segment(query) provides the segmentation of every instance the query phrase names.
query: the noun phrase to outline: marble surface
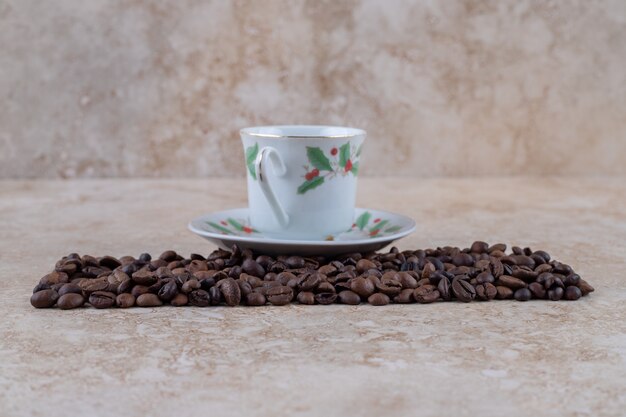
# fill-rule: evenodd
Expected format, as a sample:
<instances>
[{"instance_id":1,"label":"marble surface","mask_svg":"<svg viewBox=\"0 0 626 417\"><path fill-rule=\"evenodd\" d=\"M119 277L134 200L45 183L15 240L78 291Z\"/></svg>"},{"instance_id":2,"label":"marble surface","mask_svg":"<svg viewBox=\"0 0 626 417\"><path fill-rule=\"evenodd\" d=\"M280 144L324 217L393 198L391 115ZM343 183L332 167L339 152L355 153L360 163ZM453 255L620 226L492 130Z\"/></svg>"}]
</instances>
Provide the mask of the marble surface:
<instances>
[{"instance_id":1,"label":"marble surface","mask_svg":"<svg viewBox=\"0 0 626 417\"><path fill-rule=\"evenodd\" d=\"M388 1L374 0L296 0L292 1L156 0L0 0L0 178L147 177L192 177L244 175L243 154L237 134L240 127L263 124L301 123L353 125L371 133L364 151L363 175L440 176L523 174L626 174L626 70L626 2L622 0L568 1L521 0Z\"/></svg>"},{"instance_id":2,"label":"marble surface","mask_svg":"<svg viewBox=\"0 0 626 417\"><path fill-rule=\"evenodd\" d=\"M570 264L597 289L592 295L576 302L537 302L441 303L432 305L346 306L302 306L251 308L159 308L99 311L91 308L69 311L33 309L28 302L32 287L56 260L69 252L122 255L172 248L186 255L192 252L207 253L214 247L186 230L186 221L200 213L245 205L245 184L238 180L148 180L2 181L0 187L0 416L23 416L114 415L119 416L298 415L543 416L623 416L626 409L626 260L626 179L616 178L524 178L465 180L364 179L360 184L359 205L402 212L417 219L418 231L397 244L400 249L450 244L467 246L476 238L494 243L499 241L548 250L554 257Z\"/></svg>"}]
</instances>

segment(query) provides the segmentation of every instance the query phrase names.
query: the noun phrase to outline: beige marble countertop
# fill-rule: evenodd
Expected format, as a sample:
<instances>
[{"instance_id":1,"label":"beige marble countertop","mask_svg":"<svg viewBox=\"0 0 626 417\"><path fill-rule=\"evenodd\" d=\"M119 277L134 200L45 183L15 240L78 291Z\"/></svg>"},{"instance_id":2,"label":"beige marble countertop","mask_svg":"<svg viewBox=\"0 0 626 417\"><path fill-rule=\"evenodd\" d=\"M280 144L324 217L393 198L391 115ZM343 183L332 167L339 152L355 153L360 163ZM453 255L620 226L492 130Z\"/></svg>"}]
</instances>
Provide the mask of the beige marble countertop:
<instances>
[{"instance_id":1,"label":"beige marble countertop","mask_svg":"<svg viewBox=\"0 0 626 417\"><path fill-rule=\"evenodd\" d=\"M597 291L578 302L537 302L441 303L432 305L346 306L301 306L254 308L169 308L117 310L34 310L28 300L33 286L58 258L70 252L121 255L172 248L186 255L192 252L207 253L215 247L185 230L189 219L204 212L246 205L245 185L243 180L170 180L0 181L0 416L143 415L158 416L259 415L317 415L530 416L624 416L626 410L626 178L411 179L361 179L358 205L401 212L416 218L417 232L396 244L401 249L453 244L467 246L475 239L541 248L574 267Z\"/></svg>"}]
</instances>

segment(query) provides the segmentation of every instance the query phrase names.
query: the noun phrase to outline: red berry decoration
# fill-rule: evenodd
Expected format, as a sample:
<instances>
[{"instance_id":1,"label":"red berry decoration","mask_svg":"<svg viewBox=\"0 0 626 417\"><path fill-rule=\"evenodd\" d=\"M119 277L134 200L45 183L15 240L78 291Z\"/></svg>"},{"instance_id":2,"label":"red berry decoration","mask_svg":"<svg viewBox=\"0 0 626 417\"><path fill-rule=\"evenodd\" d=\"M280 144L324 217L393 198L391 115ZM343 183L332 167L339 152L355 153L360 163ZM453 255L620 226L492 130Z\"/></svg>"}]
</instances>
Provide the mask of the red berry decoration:
<instances>
[{"instance_id":1,"label":"red berry decoration","mask_svg":"<svg viewBox=\"0 0 626 417\"><path fill-rule=\"evenodd\" d=\"M352 163L350 159L348 159L345 166L345 172L349 172L352 168Z\"/></svg>"},{"instance_id":2,"label":"red berry decoration","mask_svg":"<svg viewBox=\"0 0 626 417\"><path fill-rule=\"evenodd\" d=\"M309 172L305 174L305 180L308 181L309 181L313 179L313 175L312 172Z\"/></svg>"},{"instance_id":3,"label":"red berry decoration","mask_svg":"<svg viewBox=\"0 0 626 417\"><path fill-rule=\"evenodd\" d=\"M249 234L253 232L253 229L247 226L243 226L243 229L242 229L245 233Z\"/></svg>"},{"instance_id":4,"label":"red berry decoration","mask_svg":"<svg viewBox=\"0 0 626 417\"><path fill-rule=\"evenodd\" d=\"M368 234L373 237L374 236L376 236L379 232L380 229L376 229L372 231Z\"/></svg>"},{"instance_id":5,"label":"red berry decoration","mask_svg":"<svg viewBox=\"0 0 626 417\"><path fill-rule=\"evenodd\" d=\"M314 177L320 176L319 175L319 171L317 168L313 170L312 169L311 173L313 176Z\"/></svg>"},{"instance_id":6,"label":"red berry decoration","mask_svg":"<svg viewBox=\"0 0 626 417\"><path fill-rule=\"evenodd\" d=\"M376 219L372 222L377 223L381 221L381 219L379 218Z\"/></svg>"},{"instance_id":7,"label":"red berry decoration","mask_svg":"<svg viewBox=\"0 0 626 417\"><path fill-rule=\"evenodd\" d=\"M333 156L337 155L338 151L339 150L335 147L333 148L332 148L330 152Z\"/></svg>"}]
</instances>

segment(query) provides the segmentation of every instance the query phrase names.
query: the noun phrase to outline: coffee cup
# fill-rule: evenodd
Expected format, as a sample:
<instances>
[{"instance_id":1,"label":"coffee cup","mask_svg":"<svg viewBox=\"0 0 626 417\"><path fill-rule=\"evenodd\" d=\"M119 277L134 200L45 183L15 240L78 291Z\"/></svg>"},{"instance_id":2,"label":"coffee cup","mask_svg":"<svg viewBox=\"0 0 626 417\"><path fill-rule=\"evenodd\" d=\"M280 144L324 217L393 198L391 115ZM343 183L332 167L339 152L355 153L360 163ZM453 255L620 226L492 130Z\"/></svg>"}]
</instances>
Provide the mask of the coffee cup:
<instances>
[{"instance_id":1,"label":"coffee cup","mask_svg":"<svg viewBox=\"0 0 626 417\"><path fill-rule=\"evenodd\" d=\"M253 227L271 237L295 240L312 240L325 239L350 228L353 223L357 184L362 146L366 135L365 131L356 128L329 126L295 125L267 126L243 128L240 132L245 152L250 221Z\"/></svg>"}]
</instances>

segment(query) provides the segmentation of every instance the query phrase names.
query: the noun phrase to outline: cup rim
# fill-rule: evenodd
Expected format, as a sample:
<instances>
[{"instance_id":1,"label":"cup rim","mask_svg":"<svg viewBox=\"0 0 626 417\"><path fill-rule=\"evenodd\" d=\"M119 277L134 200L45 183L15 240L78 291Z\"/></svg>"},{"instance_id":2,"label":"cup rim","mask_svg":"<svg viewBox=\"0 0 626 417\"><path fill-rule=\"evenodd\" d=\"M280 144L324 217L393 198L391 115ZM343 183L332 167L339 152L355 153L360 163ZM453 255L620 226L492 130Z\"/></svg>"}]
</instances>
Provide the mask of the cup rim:
<instances>
[{"instance_id":1,"label":"cup rim","mask_svg":"<svg viewBox=\"0 0 626 417\"><path fill-rule=\"evenodd\" d=\"M268 125L264 126L259 126L247 127L240 130L240 135L246 135L255 137L272 138L278 139L283 138L293 138L322 139L351 138L366 135L366 131L361 129L351 127L324 125ZM329 134L325 135L315 134L290 134L274 133L271 131L294 129L320 129L318 130L328 129L345 132L346 133Z\"/></svg>"}]
</instances>

